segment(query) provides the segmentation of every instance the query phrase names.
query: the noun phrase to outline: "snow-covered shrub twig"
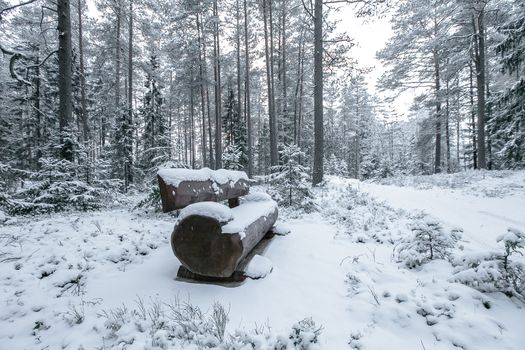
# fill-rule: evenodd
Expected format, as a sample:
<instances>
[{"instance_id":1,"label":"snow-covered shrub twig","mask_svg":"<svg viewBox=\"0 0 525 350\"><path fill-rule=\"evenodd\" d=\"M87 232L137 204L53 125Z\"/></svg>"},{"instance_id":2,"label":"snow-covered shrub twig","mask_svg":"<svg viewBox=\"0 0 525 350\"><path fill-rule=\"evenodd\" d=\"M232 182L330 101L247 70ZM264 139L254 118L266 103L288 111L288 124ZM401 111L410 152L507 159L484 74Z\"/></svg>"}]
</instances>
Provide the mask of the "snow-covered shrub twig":
<instances>
[{"instance_id":1,"label":"snow-covered shrub twig","mask_svg":"<svg viewBox=\"0 0 525 350\"><path fill-rule=\"evenodd\" d=\"M402 239L395 249L398 262L402 262L407 268L414 268L434 259L440 259L449 260L451 256L450 251L456 244L461 237L460 230L456 229L449 231L445 230L439 221L428 216L422 215L415 217L409 225L412 232L412 236Z\"/></svg>"},{"instance_id":2,"label":"snow-covered shrub twig","mask_svg":"<svg viewBox=\"0 0 525 350\"><path fill-rule=\"evenodd\" d=\"M501 235L497 238L497 242L502 244L501 250L497 251L480 254L467 255L460 258L455 262L456 268L453 280L464 284L483 292L502 292L509 296L517 296L525 301L525 264L512 258L517 255L523 256L523 251L525 247L525 234L517 229L509 228L506 233Z\"/></svg>"},{"instance_id":3,"label":"snow-covered shrub twig","mask_svg":"<svg viewBox=\"0 0 525 350\"><path fill-rule=\"evenodd\" d=\"M226 350L247 349L270 349L281 350L292 349L313 350L318 349L319 337L322 331L322 327L317 326L311 318L304 319L293 325L289 334L273 334L268 326L250 331L236 330L231 334L226 334L227 325L229 321L227 310L219 303L215 303L209 313L202 312L200 308L188 302L182 302L178 299L170 303L163 303L158 300L153 300L148 303L139 298L135 308L129 308L125 305L102 312L98 316L105 319L104 324L108 332L102 337L106 349L120 349L123 344L144 344L149 343L155 348L161 349L182 348L188 347L202 349L209 348Z\"/></svg>"}]
</instances>

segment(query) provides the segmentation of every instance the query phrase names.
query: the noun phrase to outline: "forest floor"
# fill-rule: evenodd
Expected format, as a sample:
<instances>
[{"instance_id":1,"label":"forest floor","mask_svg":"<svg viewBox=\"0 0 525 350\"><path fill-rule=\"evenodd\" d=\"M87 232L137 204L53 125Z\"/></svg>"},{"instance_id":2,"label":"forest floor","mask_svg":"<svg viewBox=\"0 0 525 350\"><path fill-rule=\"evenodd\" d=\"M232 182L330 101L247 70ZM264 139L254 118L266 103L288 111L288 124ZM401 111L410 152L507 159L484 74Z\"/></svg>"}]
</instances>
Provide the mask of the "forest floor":
<instances>
[{"instance_id":1,"label":"forest floor","mask_svg":"<svg viewBox=\"0 0 525 350\"><path fill-rule=\"evenodd\" d=\"M522 349L525 342L525 304L517 298L498 293L482 293L455 280L456 265L452 263L465 255L482 253L500 248L496 239L510 227L525 231L525 172L476 172L471 174L395 179L383 184L329 177L324 186L314 190L319 212L302 214L284 209L281 216L291 229L290 235L274 238L264 255L273 262L273 272L265 278L229 287L180 281L175 279L179 263L173 255L168 241L176 218L165 214L150 214L127 208L116 208L86 213L69 213L7 219L0 227L0 349L180 349L223 348L266 349L274 338L290 339L302 327L304 348L339 349ZM443 232L462 232L462 238L450 252L450 260L433 260L411 270L399 259L398 248L416 223L438 221ZM217 333L213 315L217 301L225 308L229 320L224 338ZM316 326L304 327L295 323L310 317ZM312 345L317 329L320 333L317 345Z\"/></svg>"}]
</instances>

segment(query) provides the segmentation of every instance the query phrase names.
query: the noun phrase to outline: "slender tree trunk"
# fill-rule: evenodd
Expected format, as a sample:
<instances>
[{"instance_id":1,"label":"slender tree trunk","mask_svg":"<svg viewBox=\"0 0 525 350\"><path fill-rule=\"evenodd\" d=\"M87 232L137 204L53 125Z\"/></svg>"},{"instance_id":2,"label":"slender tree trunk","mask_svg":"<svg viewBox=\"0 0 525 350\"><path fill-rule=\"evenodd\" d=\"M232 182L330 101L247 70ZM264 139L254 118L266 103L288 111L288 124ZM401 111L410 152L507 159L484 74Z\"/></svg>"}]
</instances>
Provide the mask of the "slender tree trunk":
<instances>
[{"instance_id":1,"label":"slender tree trunk","mask_svg":"<svg viewBox=\"0 0 525 350\"><path fill-rule=\"evenodd\" d=\"M273 166L277 165L278 160L277 147L277 126L275 114L275 105L273 85L273 56L272 52L273 46L273 39L271 39L271 17L270 20L270 34L268 28L269 26L268 11L271 15L271 7L272 5L271 0L263 0L263 10L264 32L265 48L266 70L268 97L270 139L270 165Z\"/></svg>"},{"instance_id":2,"label":"slender tree trunk","mask_svg":"<svg viewBox=\"0 0 525 350\"><path fill-rule=\"evenodd\" d=\"M469 86L470 106L470 110L472 134L472 148L473 156L472 154L473 164L473 168L476 169L478 168L477 163L477 142L476 119L476 113L474 107L474 94L473 75L473 71L472 62L469 62Z\"/></svg>"},{"instance_id":3,"label":"slender tree trunk","mask_svg":"<svg viewBox=\"0 0 525 350\"><path fill-rule=\"evenodd\" d=\"M300 117L301 103L300 103L302 96L300 96L302 83L303 79L303 73L302 66L303 56L304 28L301 28L301 31L299 39L297 64L297 80L295 88L294 101L294 115L293 119L294 123L294 131L293 140L296 145L300 147L298 139L299 139L299 121Z\"/></svg>"},{"instance_id":4,"label":"slender tree trunk","mask_svg":"<svg viewBox=\"0 0 525 350\"><path fill-rule=\"evenodd\" d=\"M201 143L201 154L203 166L206 167L208 164L206 157L207 157L207 153L206 146L207 142L206 137L206 116L205 111L206 107L205 102L205 84L206 84L204 76L204 64L202 56L202 46L201 39L200 24L199 15L197 12L196 17L196 23L198 40L199 52L199 75L200 85L201 107L201 122L202 126Z\"/></svg>"},{"instance_id":5,"label":"slender tree trunk","mask_svg":"<svg viewBox=\"0 0 525 350\"><path fill-rule=\"evenodd\" d=\"M213 11L215 19L214 32L214 63L215 71L214 69L215 77L215 168L218 169L222 167L222 134L221 111L221 92L220 69L220 49L219 26L218 21L219 21L217 4L217 0L214 0L213 5Z\"/></svg>"},{"instance_id":6,"label":"slender tree trunk","mask_svg":"<svg viewBox=\"0 0 525 350\"><path fill-rule=\"evenodd\" d=\"M435 160L434 173L441 173L441 111L441 102L440 79L440 72L439 57L437 51L434 51L434 63L435 87L436 109L436 117L435 150Z\"/></svg>"},{"instance_id":7,"label":"slender tree trunk","mask_svg":"<svg viewBox=\"0 0 525 350\"><path fill-rule=\"evenodd\" d=\"M315 0L314 17L314 155L313 176L312 180L314 186L323 181L324 136L323 127L323 64L322 60L323 56L323 31L322 27L323 23L323 0Z\"/></svg>"},{"instance_id":8,"label":"slender tree trunk","mask_svg":"<svg viewBox=\"0 0 525 350\"><path fill-rule=\"evenodd\" d=\"M285 123L289 123L288 116L287 86L287 80L286 51L286 42L287 10L287 6L286 8L287 0L282 0L282 43L281 47L282 57L282 99L282 119L283 126ZM289 129L286 137L289 139Z\"/></svg>"},{"instance_id":9,"label":"slender tree trunk","mask_svg":"<svg viewBox=\"0 0 525 350\"><path fill-rule=\"evenodd\" d=\"M190 157L191 165L192 169L195 169L195 160L196 156L195 147L195 128L194 107L194 91L193 86L190 86L190 133L189 137L190 141Z\"/></svg>"},{"instance_id":10,"label":"slender tree trunk","mask_svg":"<svg viewBox=\"0 0 525 350\"><path fill-rule=\"evenodd\" d=\"M80 77L81 99L81 108L80 112L81 116L83 133L83 140L86 144L89 138L89 134L88 117L86 103L86 84L85 75L83 47L83 37L82 14L82 1L78 0L78 11L79 39L79 49L80 71Z\"/></svg>"},{"instance_id":11,"label":"slender tree trunk","mask_svg":"<svg viewBox=\"0 0 525 350\"><path fill-rule=\"evenodd\" d=\"M450 117L450 111L449 90L449 79L447 75L446 80L446 105L445 124L445 128L446 154L447 174L451 172L451 168L450 164L451 160L450 143L450 127L449 123Z\"/></svg>"},{"instance_id":12,"label":"slender tree trunk","mask_svg":"<svg viewBox=\"0 0 525 350\"><path fill-rule=\"evenodd\" d=\"M487 169L486 161L485 140L485 43L484 20L484 9L482 8L477 14L477 18L473 19L476 38L475 39L475 62L476 72L477 100L477 145L478 167L481 169Z\"/></svg>"},{"instance_id":13,"label":"slender tree trunk","mask_svg":"<svg viewBox=\"0 0 525 350\"><path fill-rule=\"evenodd\" d=\"M253 152L252 129L252 122L250 104L250 70L249 47L249 39L248 30L249 22L247 6L247 0L244 0L244 26L245 48L245 116L247 124L247 141L248 145L247 149L248 155L248 176L252 178L253 172Z\"/></svg>"},{"instance_id":14,"label":"slender tree trunk","mask_svg":"<svg viewBox=\"0 0 525 350\"><path fill-rule=\"evenodd\" d=\"M237 79L237 96L238 102L237 107L237 111L239 119L242 119L242 106L241 83L241 51L240 34L241 30L240 21L240 5L239 0L236 0L236 57Z\"/></svg>"},{"instance_id":15,"label":"slender tree trunk","mask_svg":"<svg viewBox=\"0 0 525 350\"><path fill-rule=\"evenodd\" d=\"M128 187L133 181L133 0L130 0L129 7L129 27L128 50L128 117L126 124L125 156L125 190L127 191Z\"/></svg>"},{"instance_id":16,"label":"slender tree trunk","mask_svg":"<svg viewBox=\"0 0 525 350\"><path fill-rule=\"evenodd\" d=\"M209 166L213 169L215 166L214 155L212 130L213 130L212 120L210 106L210 97L208 79L207 55L206 38L204 34L204 29L202 21L200 21L200 32L202 36L202 47L203 67L203 71L205 83L206 110L207 115L208 129L208 138Z\"/></svg>"},{"instance_id":17,"label":"slender tree trunk","mask_svg":"<svg viewBox=\"0 0 525 350\"><path fill-rule=\"evenodd\" d=\"M61 147L61 158L69 161L73 161L73 144L70 137L66 134L70 132L69 128L72 118L72 56L70 5L70 1L66 0L57 0L58 30L59 36L58 41L59 45L58 54L58 59L59 63L58 72L59 116L60 139Z\"/></svg>"}]
</instances>

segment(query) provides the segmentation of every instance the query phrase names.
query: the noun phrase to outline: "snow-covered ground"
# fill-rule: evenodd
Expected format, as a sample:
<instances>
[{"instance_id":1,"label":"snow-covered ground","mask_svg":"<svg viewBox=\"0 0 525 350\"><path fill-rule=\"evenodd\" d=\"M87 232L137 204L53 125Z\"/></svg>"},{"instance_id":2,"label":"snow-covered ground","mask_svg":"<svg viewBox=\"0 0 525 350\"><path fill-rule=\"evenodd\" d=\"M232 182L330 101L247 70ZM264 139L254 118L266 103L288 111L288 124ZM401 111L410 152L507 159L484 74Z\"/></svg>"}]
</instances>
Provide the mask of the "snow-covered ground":
<instances>
[{"instance_id":1,"label":"snow-covered ground","mask_svg":"<svg viewBox=\"0 0 525 350\"><path fill-rule=\"evenodd\" d=\"M70 213L7 220L0 228L0 349L124 349L199 348L265 349L278 343L297 348L315 348L311 330L321 328L318 347L322 349L522 349L525 343L525 311L523 301L500 293L484 293L454 281L455 268L449 261L437 259L410 270L399 260L399 246L411 235L414 224L426 220L422 210L442 226L443 233L462 231L462 238L450 251L450 260L466 254L481 253L498 248L496 238L510 227L525 231L525 172L511 172L498 176L486 176L463 186L445 186L447 174L432 180L424 187L403 183L404 187L330 178L325 186L315 192L320 212L286 220L291 229L290 235L274 238L264 255L273 263L273 270L267 277L232 286L183 282L175 279L179 263L173 255L168 240L176 219L171 215L147 214L126 208L87 213ZM216 324L207 324L216 308L216 302L223 306L229 317L225 339L213 340ZM316 323L311 328L296 325L298 321L310 318ZM300 327L306 328L301 345L294 337ZM480 189L476 195L469 193L472 189ZM188 322L190 313L196 322Z\"/></svg>"}]
</instances>

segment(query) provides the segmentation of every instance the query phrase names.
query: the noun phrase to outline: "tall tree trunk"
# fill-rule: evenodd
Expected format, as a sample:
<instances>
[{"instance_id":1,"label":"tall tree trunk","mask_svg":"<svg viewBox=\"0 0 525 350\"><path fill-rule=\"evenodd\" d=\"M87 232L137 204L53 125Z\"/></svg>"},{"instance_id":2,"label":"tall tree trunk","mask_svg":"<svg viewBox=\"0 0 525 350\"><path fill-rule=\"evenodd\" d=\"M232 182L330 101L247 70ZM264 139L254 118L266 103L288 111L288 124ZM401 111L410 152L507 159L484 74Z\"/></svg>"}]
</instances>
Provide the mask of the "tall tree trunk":
<instances>
[{"instance_id":1,"label":"tall tree trunk","mask_svg":"<svg viewBox=\"0 0 525 350\"><path fill-rule=\"evenodd\" d=\"M435 90L436 108L436 112L435 147L435 158L434 173L440 173L441 171L441 109L440 73L439 56L436 50L435 50L433 55L434 61Z\"/></svg>"},{"instance_id":2,"label":"tall tree trunk","mask_svg":"<svg viewBox=\"0 0 525 350\"><path fill-rule=\"evenodd\" d=\"M249 47L249 41L248 28L249 22L247 6L247 0L244 0L244 26L245 48L245 116L247 124L247 141L248 145L247 149L248 155L248 176L252 178L253 172L253 152L252 129L252 124L250 100L250 70Z\"/></svg>"},{"instance_id":3,"label":"tall tree trunk","mask_svg":"<svg viewBox=\"0 0 525 350\"><path fill-rule=\"evenodd\" d=\"M289 123L288 117L287 84L287 80L286 51L286 42L287 10L286 3L287 5L287 0L282 0L282 43L281 47L282 59L282 67L281 65L282 73L282 119L283 126L285 123ZM291 135L286 134L288 140Z\"/></svg>"},{"instance_id":4,"label":"tall tree trunk","mask_svg":"<svg viewBox=\"0 0 525 350\"><path fill-rule=\"evenodd\" d=\"M323 0L315 0L314 17L314 155L313 176L312 180L314 186L323 181L324 136L323 125L323 46L323 31L322 27L323 23Z\"/></svg>"},{"instance_id":5,"label":"tall tree trunk","mask_svg":"<svg viewBox=\"0 0 525 350\"><path fill-rule=\"evenodd\" d=\"M237 97L238 101L237 108L237 112L240 120L242 118L242 106L241 83L241 52L240 33L241 29L240 24L240 5L239 0L236 0L236 57L237 79Z\"/></svg>"},{"instance_id":6,"label":"tall tree trunk","mask_svg":"<svg viewBox=\"0 0 525 350\"><path fill-rule=\"evenodd\" d=\"M269 122L270 136L270 165L273 166L277 165L278 160L277 147L277 127L275 113L275 103L273 91L273 70L272 49L271 28L269 34L268 25L268 12L271 11L271 0L263 0L263 11L264 31L265 49L266 71L267 82L268 98ZM267 8L270 7L270 10Z\"/></svg>"},{"instance_id":7,"label":"tall tree trunk","mask_svg":"<svg viewBox=\"0 0 525 350\"><path fill-rule=\"evenodd\" d=\"M221 111L221 92L220 69L220 49L219 26L218 22L219 20L217 4L217 0L214 0L213 5L213 13L215 18L214 31L214 59L215 91L215 168L218 169L222 167L222 134Z\"/></svg>"},{"instance_id":8,"label":"tall tree trunk","mask_svg":"<svg viewBox=\"0 0 525 350\"><path fill-rule=\"evenodd\" d=\"M125 190L127 191L128 187L133 181L133 0L130 0L129 7L129 27L128 50L128 117L126 123L126 133L125 131L126 138L124 147L125 149Z\"/></svg>"},{"instance_id":9,"label":"tall tree trunk","mask_svg":"<svg viewBox=\"0 0 525 350\"><path fill-rule=\"evenodd\" d=\"M485 140L485 42L484 19L484 8L481 8L477 14L477 17L473 18L473 21L475 33L475 59L477 91L477 143L478 167L481 169L487 169L486 159Z\"/></svg>"},{"instance_id":10,"label":"tall tree trunk","mask_svg":"<svg viewBox=\"0 0 525 350\"><path fill-rule=\"evenodd\" d=\"M476 119L476 114L474 108L474 92L473 75L473 71L472 62L469 62L469 89L470 105L470 109L472 140L472 149L473 169L478 169L477 156L477 142Z\"/></svg>"},{"instance_id":11,"label":"tall tree trunk","mask_svg":"<svg viewBox=\"0 0 525 350\"><path fill-rule=\"evenodd\" d=\"M446 155L447 173L451 173L451 168L450 161L451 163L450 141L450 127L449 123L450 117L450 112L449 89L449 79L447 75L446 80L446 102L445 125L445 133L446 151Z\"/></svg>"},{"instance_id":12,"label":"tall tree trunk","mask_svg":"<svg viewBox=\"0 0 525 350\"><path fill-rule=\"evenodd\" d=\"M57 5L59 42L58 57L59 64L58 71L59 115L60 141L61 145L61 158L69 161L73 161L73 144L70 137L66 134L70 132L69 128L72 118L72 56L71 29L70 6L70 1L66 0L58 0Z\"/></svg>"},{"instance_id":13,"label":"tall tree trunk","mask_svg":"<svg viewBox=\"0 0 525 350\"><path fill-rule=\"evenodd\" d=\"M88 115L86 104L86 84L85 75L83 47L83 38L82 11L82 1L78 0L78 11L79 39L78 37L79 45L80 75L81 102L80 116L82 121L83 140L85 144L89 140L89 136Z\"/></svg>"},{"instance_id":14,"label":"tall tree trunk","mask_svg":"<svg viewBox=\"0 0 525 350\"><path fill-rule=\"evenodd\" d=\"M215 165L214 156L212 129L213 131L213 128L210 107L210 97L208 79L207 57L206 38L204 34L204 29L202 21L200 21L200 32L202 36L202 48L203 66L203 70L205 82L205 87L206 107L208 127L208 143L209 161L209 165L212 169Z\"/></svg>"},{"instance_id":15,"label":"tall tree trunk","mask_svg":"<svg viewBox=\"0 0 525 350\"><path fill-rule=\"evenodd\" d=\"M202 47L199 15L197 12L196 17L196 23L198 40L199 52L199 74L200 84L201 106L201 122L202 126L201 145L201 154L203 165L204 167L208 166L207 157L207 153L206 146L207 148L206 129L206 116L205 111L206 107L205 100L205 86L206 84L204 76L204 67L205 63L202 57Z\"/></svg>"},{"instance_id":16,"label":"tall tree trunk","mask_svg":"<svg viewBox=\"0 0 525 350\"><path fill-rule=\"evenodd\" d=\"M295 88L294 99L294 115L293 119L294 129L293 140L296 145L300 147L299 142L299 138L300 114L302 105L301 101L303 96L300 96L303 78L303 60L304 32L304 28L302 27L299 39L297 64L297 79Z\"/></svg>"},{"instance_id":17,"label":"tall tree trunk","mask_svg":"<svg viewBox=\"0 0 525 350\"><path fill-rule=\"evenodd\" d=\"M192 170L196 168L195 160L196 156L195 147L195 134L194 101L194 93L193 84L191 84L190 87L190 136L189 134L190 142L190 158ZM193 77L192 80L193 82Z\"/></svg>"}]
</instances>

